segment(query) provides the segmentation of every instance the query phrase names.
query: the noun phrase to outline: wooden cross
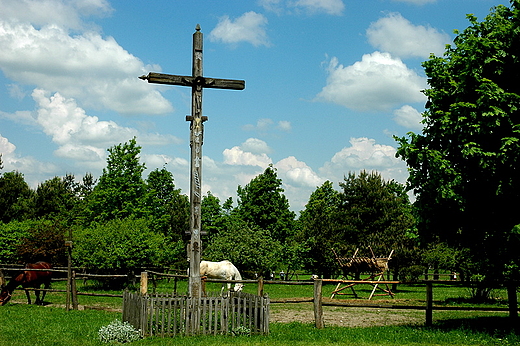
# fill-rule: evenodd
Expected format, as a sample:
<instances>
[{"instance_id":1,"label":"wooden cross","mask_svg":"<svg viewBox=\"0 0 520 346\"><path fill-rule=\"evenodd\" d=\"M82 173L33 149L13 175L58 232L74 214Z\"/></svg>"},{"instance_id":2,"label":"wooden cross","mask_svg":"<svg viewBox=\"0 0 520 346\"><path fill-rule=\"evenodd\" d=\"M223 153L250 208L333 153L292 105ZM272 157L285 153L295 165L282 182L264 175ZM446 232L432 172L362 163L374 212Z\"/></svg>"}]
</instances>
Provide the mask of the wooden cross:
<instances>
[{"instance_id":1,"label":"wooden cross","mask_svg":"<svg viewBox=\"0 0 520 346\"><path fill-rule=\"evenodd\" d=\"M207 116L202 116L202 92L203 88L211 88L241 90L245 89L245 81L241 80L220 79L203 77L203 35L200 31L200 25L197 24L195 33L193 35L193 47L192 76L184 76L164 74L151 72L146 76L138 77L141 79L146 80L150 83L166 84L171 85L190 86L192 89L192 110L190 116L186 116L186 120L190 122L190 138L191 156L190 179L190 232L191 236L190 245L188 249L188 256L190 263L189 293L192 298L201 297L200 263L201 255L201 213L202 155L203 133L204 127L203 122L207 120Z\"/></svg>"}]
</instances>

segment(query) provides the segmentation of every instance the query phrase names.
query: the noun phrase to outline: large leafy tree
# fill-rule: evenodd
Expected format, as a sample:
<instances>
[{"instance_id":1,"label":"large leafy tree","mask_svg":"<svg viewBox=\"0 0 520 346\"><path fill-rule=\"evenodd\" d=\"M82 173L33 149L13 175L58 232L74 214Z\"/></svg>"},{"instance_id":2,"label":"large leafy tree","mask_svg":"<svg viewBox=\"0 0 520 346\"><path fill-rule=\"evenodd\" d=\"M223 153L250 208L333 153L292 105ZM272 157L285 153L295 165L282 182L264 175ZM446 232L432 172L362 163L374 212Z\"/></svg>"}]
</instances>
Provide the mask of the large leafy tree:
<instances>
[{"instance_id":1,"label":"large leafy tree","mask_svg":"<svg viewBox=\"0 0 520 346\"><path fill-rule=\"evenodd\" d=\"M146 181L146 209L152 221L152 228L179 241L189 227L189 202L187 196L181 194L181 190L175 186L174 181L173 174L164 168L160 169L156 169L150 172Z\"/></svg>"},{"instance_id":2,"label":"large leafy tree","mask_svg":"<svg viewBox=\"0 0 520 346\"><path fill-rule=\"evenodd\" d=\"M203 251L203 258L209 260L218 261L226 259L234 263L242 274L247 277L254 277L255 274L267 277L270 272L278 269L281 263L281 259L282 247L279 241L273 239L267 231L244 221L236 213L225 217L223 230L213 236L208 244Z\"/></svg>"},{"instance_id":3,"label":"large leafy tree","mask_svg":"<svg viewBox=\"0 0 520 346\"><path fill-rule=\"evenodd\" d=\"M141 217L146 214L144 207L146 188L142 175L145 168L144 164L140 163L140 156L141 147L137 145L136 139L134 138L128 142L114 146L108 149L109 155L107 159L107 167L103 171L98 183L88 197L87 206L87 219L90 221L94 220L99 221L106 221L114 219L123 219L129 217Z\"/></svg>"},{"instance_id":4,"label":"large leafy tree","mask_svg":"<svg viewBox=\"0 0 520 346\"><path fill-rule=\"evenodd\" d=\"M399 138L398 155L407 161L410 174L408 186L415 191L420 219L420 228L423 239L428 241L438 239L460 249L470 249L474 261L480 263L479 274L486 275L488 279L504 277L508 268L518 266L518 236L512 230L520 221L517 205L520 195L520 85L518 81L520 77L520 0L512 0L511 8L501 5L494 8L484 21L480 22L472 15L468 15L470 26L462 32L458 32L453 45L448 47L443 57L432 57L423 63L430 88L424 91L428 99L423 117L424 128L421 134L410 133L408 137Z\"/></svg>"},{"instance_id":5,"label":"large leafy tree","mask_svg":"<svg viewBox=\"0 0 520 346\"><path fill-rule=\"evenodd\" d=\"M403 185L392 180L386 181L376 172L361 171L358 175L354 173L349 173L340 184L341 189L339 211L337 215L337 222L340 226L336 240L336 251L352 254L357 247L361 250L360 255L371 256L370 247L375 255L385 257L393 250L395 251L391 267L396 272L409 265L414 254L415 248L415 220L412 214L412 207Z\"/></svg>"},{"instance_id":6,"label":"large leafy tree","mask_svg":"<svg viewBox=\"0 0 520 346\"><path fill-rule=\"evenodd\" d=\"M330 278L337 268L337 264L331 250L335 245L335 241L338 237L337 220L340 201L340 193L334 189L331 181L326 181L312 193L307 203L298 220L301 229L297 237L300 242L306 244L309 250L307 256L308 260L306 264L307 269L313 270L317 274L324 277Z\"/></svg>"},{"instance_id":7,"label":"large leafy tree","mask_svg":"<svg viewBox=\"0 0 520 346\"><path fill-rule=\"evenodd\" d=\"M16 171L3 173L0 177L0 221L7 223L13 220L22 220L29 218L33 215L33 209L32 205L34 192L33 192L25 181L22 173Z\"/></svg>"},{"instance_id":8,"label":"large leafy tree","mask_svg":"<svg viewBox=\"0 0 520 346\"><path fill-rule=\"evenodd\" d=\"M68 175L63 178L55 177L42 183L37 187L35 196L34 211L36 217L54 218L59 217L66 217L74 207L78 201L76 194L76 185L73 175Z\"/></svg>"},{"instance_id":9,"label":"large leafy tree","mask_svg":"<svg viewBox=\"0 0 520 346\"><path fill-rule=\"evenodd\" d=\"M275 167L268 166L265 171L254 178L244 187L238 186L237 192L238 198L238 205L235 210L243 220L269 232L273 238L283 243L292 235L294 228L294 224L295 214L289 208L289 201L283 193L282 182L277 176Z\"/></svg>"}]
</instances>

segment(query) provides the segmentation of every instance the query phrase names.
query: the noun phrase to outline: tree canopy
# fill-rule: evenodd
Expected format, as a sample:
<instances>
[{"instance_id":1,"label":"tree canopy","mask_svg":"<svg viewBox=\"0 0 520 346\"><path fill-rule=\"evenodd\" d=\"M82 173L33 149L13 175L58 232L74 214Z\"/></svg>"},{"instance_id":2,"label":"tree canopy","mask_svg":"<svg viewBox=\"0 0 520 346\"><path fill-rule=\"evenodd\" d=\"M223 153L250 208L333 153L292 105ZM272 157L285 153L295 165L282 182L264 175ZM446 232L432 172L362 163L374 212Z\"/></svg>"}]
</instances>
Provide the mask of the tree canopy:
<instances>
[{"instance_id":1,"label":"tree canopy","mask_svg":"<svg viewBox=\"0 0 520 346\"><path fill-rule=\"evenodd\" d=\"M520 1L512 0L510 8L500 5L492 9L489 15L480 23L474 15L467 15L470 26L457 35L452 46L448 46L443 57L431 56L429 60L423 63L430 88L424 91L428 99L423 117L424 128L421 134L410 133L408 137L398 138L399 146L397 154L408 163L410 175L407 186L417 195L416 204L420 221L419 226L423 240L442 240L455 247L470 249L473 259L481 264L480 271L490 279L503 277L506 272L506 267L517 266L518 237L511 229L520 222L520 217L517 211L517 202L520 196L520 177L518 173L520 160L520 85L518 81L520 74Z\"/></svg>"}]
</instances>

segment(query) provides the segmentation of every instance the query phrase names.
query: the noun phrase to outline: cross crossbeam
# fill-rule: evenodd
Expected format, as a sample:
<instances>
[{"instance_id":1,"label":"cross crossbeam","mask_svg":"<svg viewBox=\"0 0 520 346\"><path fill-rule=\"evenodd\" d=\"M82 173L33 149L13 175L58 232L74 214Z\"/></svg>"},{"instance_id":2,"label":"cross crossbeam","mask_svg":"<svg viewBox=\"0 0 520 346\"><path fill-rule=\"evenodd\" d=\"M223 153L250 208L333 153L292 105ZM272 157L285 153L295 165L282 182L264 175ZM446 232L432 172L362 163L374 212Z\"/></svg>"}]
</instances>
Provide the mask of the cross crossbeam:
<instances>
[{"instance_id":1,"label":"cross crossbeam","mask_svg":"<svg viewBox=\"0 0 520 346\"><path fill-rule=\"evenodd\" d=\"M185 86L200 86L204 88L216 88L220 89L243 90L245 87L245 81L243 80L220 79L203 77L183 76L150 72L148 75L139 77L141 79L146 80L150 83L174 85Z\"/></svg>"}]
</instances>

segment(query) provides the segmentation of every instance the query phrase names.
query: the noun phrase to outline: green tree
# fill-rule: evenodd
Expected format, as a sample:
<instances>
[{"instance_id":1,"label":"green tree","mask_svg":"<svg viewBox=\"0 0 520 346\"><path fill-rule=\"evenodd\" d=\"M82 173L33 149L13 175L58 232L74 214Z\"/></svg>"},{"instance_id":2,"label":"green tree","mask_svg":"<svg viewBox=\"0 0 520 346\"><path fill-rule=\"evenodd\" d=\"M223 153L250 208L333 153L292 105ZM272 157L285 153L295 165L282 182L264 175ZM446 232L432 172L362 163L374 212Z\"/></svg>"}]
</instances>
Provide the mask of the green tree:
<instances>
[{"instance_id":1,"label":"green tree","mask_svg":"<svg viewBox=\"0 0 520 346\"><path fill-rule=\"evenodd\" d=\"M283 194L282 181L278 178L274 167L268 166L265 171L254 178L244 187L238 186L237 192L238 198L238 205L235 210L240 216L245 221L269 232L273 238L283 243L293 234L295 214L289 208L289 203L287 198Z\"/></svg>"},{"instance_id":2,"label":"green tree","mask_svg":"<svg viewBox=\"0 0 520 346\"><path fill-rule=\"evenodd\" d=\"M416 205L419 212L419 229L423 242L437 240L444 242L457 249L470 249L473 261L480 264L474 273L486 276L488 280L499 279L510 274L509 267L514 264L518 268L517 241L518 235L511 231L520 220L516 205L520 195L520 177L517 172L520 161L520 85L517 81L520 75L520 1L513 0L511 8L501 5L494 7L484 21L480 22L472 15L468 15L470 26L462 32L458 32L453 46L448 46L443 57L431 56L429 60L423 63L430 88L424 91L428 99L423 117L424 128L421 134L410 133L408 137L398 138L399 146L397 154L408 163L410 175L407 186L417 195Z\"/></svg>"},{"instance_id":3,"label":"green tree","mask_svg":"<svg viewBox=\"0 0 520 346\"><path fill-rule=\"evenodd\" d=\"M310 248L306 256L309 260L306 264L307 269L311 270L322 277L330 278L337 268L337 264L331 250L335 245L335 241L338 237L338 229L337 224L338 210L340 203L340 193L334 189L331 181L326 181L312 193L307 203L298 220L301 230L297 238L300 243L304 243Z\"/></svg>"},{"instance_id":4,"label":"green tree","mask_svg":"<svg viewBox=\"0 0 520 346\"><path fill-rule=\"evenodd\" d=\"M146 213L144 209L146 185L142 177L146 165L140 163L140 156L141 147L137 145L136 139L132 138L129 142L117 145L108 149L109 155L107 159L107 167L103 171L98 183L88 197L87 206L87 217L90 221L94 220L99 221L106 221L118 218L123 219L131 216L137 218L145 215Z\"/></svg>"},{"instance_id":5,"label":"green tree","mask_svg":"<svg viewBox=\"0 0 520 346\"><path fill-rule=\"evenodd\" d=\"M208 239L210 239L215 236L221 231L225 229L224 222L225 214L220 202L219 198L215 196L209 191L208 194L203 197L201 204L201 212L202 230L206 232Z\"/></svg>"},{"instance_id":6,"label":"green tree","mask_svg":"<svg viewBox=\"0 0 520 346\"><path fill-rule=\"evenodd\" d=\"M186 197L181 195L181 190L175 187L173 174L164 168L161 169L156 169L150 172L146 181L146 208L152 223L152 228L168 236L172 236L177 240L181 239L183 235L189 226L189 202Z\"/></svg>"},{"instance_id":7,"label":"green tree","mask_svg":"<svg viewBox=\"0 0 520 346\"><path fill-rule=\"evenodd\" d=\"M66 218L72 210L78 201L76 194L76 185L73 175L67 175L65 178L55 177L44 182L38 185L34 198L34 212L36 217L54 218L62 216Z\"/></svg>"},{"instance_id":8,"label":"green tree","mask_svg":"<svg viewBox=\"0 0 520 346\"><path fill-rule=\"evenodd\" d=\"M24 238L28 238L30 234L30 229L33 228L36 222L33 220L25 220L23 221L12 221L8 223L4 223L0 222L0 263L17 263L21 261L17 254L17 249Z\"/></svg>"},{"instance_id":9,"label":"green tree","mask_svg":"<svg viewBox=\"0 0 520 346\"><path fill-rule=\"evenodd\" d=\"M0 221L7 223L13 220L23 220L32 217L33 213L32 196L33 198L34 193L25 181L22 173L15 171L11 172L5 172L0 177Z\"/></svg>"},{"instance_id":10,"label":"green tree","mask_svg":"<svg viewBox=\"0 0 520 346\"><path fill-rule=\"evenodd\" d=\"M34 263L41 260L49 262L54 266L62 266L66 264L66 254L64 244L64 235L68 229L65 223L55 220L49 220L41 219L28 223L29 226L27 234L16 244L16 253L17 261L23 263Z\"/></svg>"},{"instance_id":11,"label":"green tree","mask_svg":"<svg viewBox=\"0 0 520 346\"><path fill-rule=\"evenodd\" d=\"M182 242L170 242L163 234L155 232L150 229L148 220L142 219L127 218L127 219L116 219L106 222L99 223L95 222L90 227L79 229L74 232L74 242L73 257L77 265L95 269L107 269L118 272L127 272L141 267L152 266L168 265L174 262L184 250Z\"/></svg>"},{"instance_id":12,"label":"green tree","mask_svg":"<svg viewBox=\"0 0 520 346\"><path fill-rule=\"evenodd\" d=\"M412 214L412 208L405 190L404 186L392 180L388 181L383 180L380 174L376 172L369 173L365 171L361 171L357 177L355 173L349 173L340 186L343 190L340 196L340 204L337 220L341 228L340 232L341 238L337 240L337 251L353 254L356 248L360 249L362 255L370 256L369 247L373 250L374 254L379 257L386 257L394 250L393 260L391 266L395 273L410 262L409 256L413 256L415 249L415 220Z\"/></svg>"},{"instance_id":13,"label":"green tree","mask_svg":"<svg viewBox=\"0 0 520 346\"><path fill-rule=\"evenodd\" d=\"M253 277L253 273L266 277L272 271L277 269L281 264L281 252L282 248L281 244L270 236L269 232L256 226L246 222L236 214L228 216L224 229L212 237L210 241L203 251L203 258L208 260L219 261L226 259L235 264L243 276Z\"/></svg>"}]
</instances>

